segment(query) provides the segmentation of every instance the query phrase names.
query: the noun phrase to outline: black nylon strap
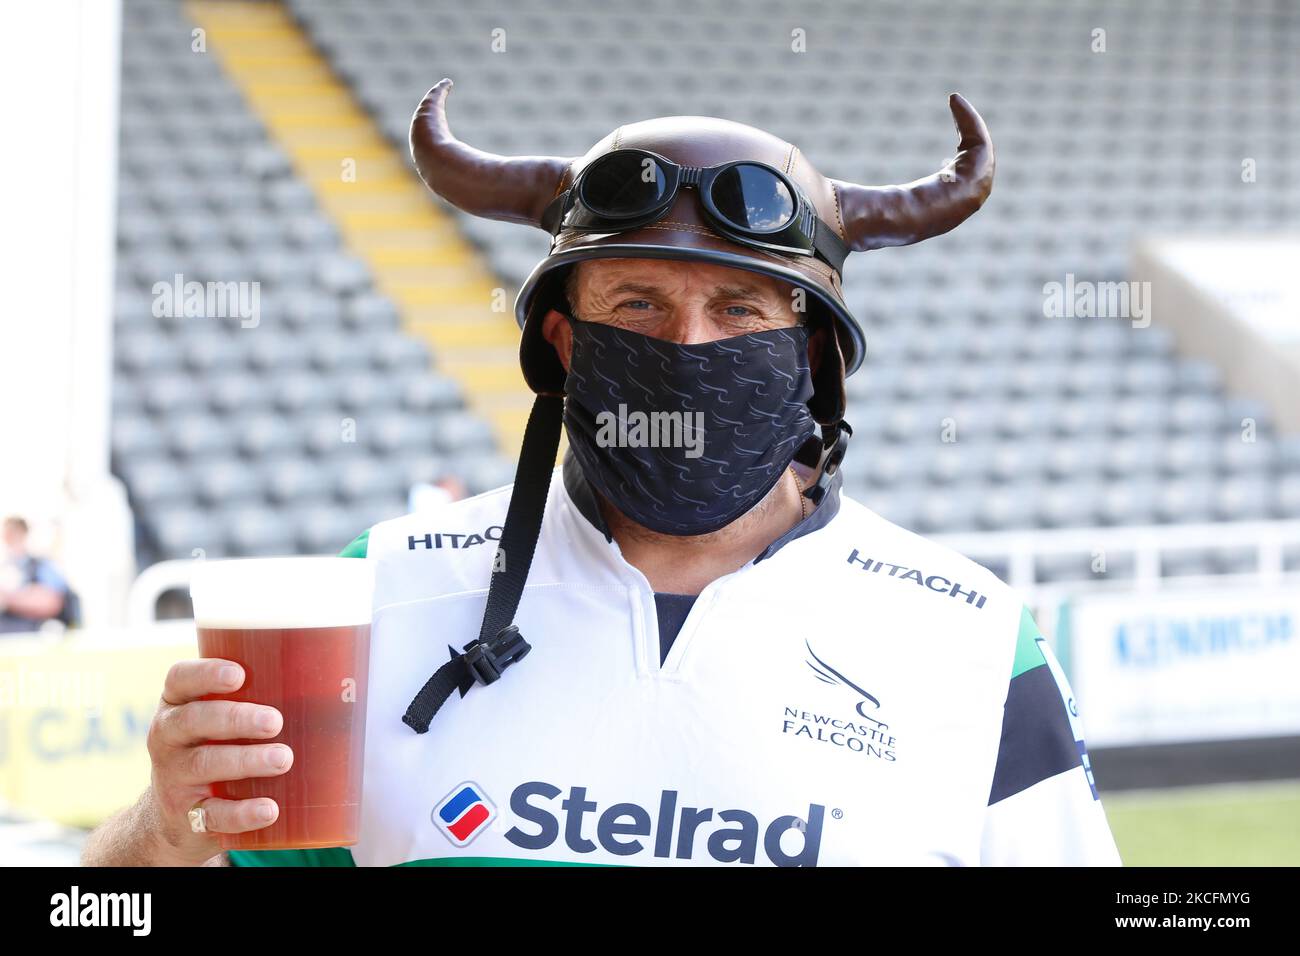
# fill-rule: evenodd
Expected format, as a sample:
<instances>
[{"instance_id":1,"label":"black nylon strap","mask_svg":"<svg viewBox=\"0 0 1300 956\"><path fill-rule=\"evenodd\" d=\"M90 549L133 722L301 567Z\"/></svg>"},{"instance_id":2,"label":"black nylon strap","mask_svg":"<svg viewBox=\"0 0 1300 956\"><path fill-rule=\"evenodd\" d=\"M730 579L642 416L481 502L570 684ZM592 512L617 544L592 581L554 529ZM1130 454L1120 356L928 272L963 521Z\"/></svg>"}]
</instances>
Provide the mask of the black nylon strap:
<instances>
[{"instance_id":1,"label":"black nylon strap","mask_svg":"<svg viewBox=\"0 0 1300 956\"><path fill-rule=\"evenodd\" d=\"M518 466L487 597L483 621L478 638L466 645L460 656L449 647L452 657L431 676L408 706L402 721L418 733L427 733L430 722L454 689L463 696L475 682L488 684L497 680L505 669L525 656L530 648L513 622L534 556L562 428L564 398L558 395L538 395L534 401L525 430Z\"/></svg>"},{"instance_id":2,"label":"black nylon strap","mask_svg":"<svg viewBox=\"0 0 1300 956\"><path fill-rule=\"evenodd\" d=\"M499 546L504 558L504 568L493 574L479 640L488 640L510 624L520 601L539 537L545 504L557 454L562 427L564 400L562 396L538 395L535 399L524 434L520 458Z\"/></svg>"}]
</instances>

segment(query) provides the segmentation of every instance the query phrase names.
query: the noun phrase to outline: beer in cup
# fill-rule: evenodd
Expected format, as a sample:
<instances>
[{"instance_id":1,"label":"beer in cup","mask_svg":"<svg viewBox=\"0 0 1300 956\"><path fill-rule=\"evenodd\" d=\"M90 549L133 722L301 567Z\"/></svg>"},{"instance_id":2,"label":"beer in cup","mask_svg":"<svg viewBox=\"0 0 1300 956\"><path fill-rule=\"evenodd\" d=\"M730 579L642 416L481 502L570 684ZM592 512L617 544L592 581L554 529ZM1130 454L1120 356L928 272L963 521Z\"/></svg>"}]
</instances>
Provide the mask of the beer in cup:
<instances>
[{"instance_id":1,"label":"beer in cup","mask_svg":"<svg viewBox=\"0 0 1300 956\"><path fill-rule=\"evenodd\" d=\"M374 562L356 558L288 557L199 561L190 584L201 657L231 660L243 666L245 681L235 693L205 697L243 701L276 707L284 718L281 733L272 739L221 741L239 744L282 742L294 752L290 770L277 776L214 783L213 796L231 800L270 797L279 805L279 815L273 825L243 833L219 835L222 849L274 849L349 846L357 842L360 818Z\"/></svg>"}]
</instances>

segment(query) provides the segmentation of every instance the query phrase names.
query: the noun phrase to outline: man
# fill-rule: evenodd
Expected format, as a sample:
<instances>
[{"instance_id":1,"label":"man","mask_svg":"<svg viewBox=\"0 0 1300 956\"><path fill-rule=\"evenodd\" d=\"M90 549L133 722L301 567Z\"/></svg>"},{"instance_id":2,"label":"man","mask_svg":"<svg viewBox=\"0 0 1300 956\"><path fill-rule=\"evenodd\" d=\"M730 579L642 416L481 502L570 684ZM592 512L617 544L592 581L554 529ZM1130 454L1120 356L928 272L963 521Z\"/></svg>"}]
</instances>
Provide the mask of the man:
<instances>
[{"instance_id":1,"label":"man","mask_svg":"<svg viewBox=\"0 0 1300 956\"><path fill-rule=\"evenodd\" d=\"M412 512L432 509L466 497L467 493L465 486L457 475L449 472L437 476L434 480L417 482L411 486L408 495L408 510Z\"/></svg>"},{"instance_id":2,"label":"man","mask_svg":"<svg viewBox=\"0 0 1300 956\"><path fill-rule=\"evenodd\" d=\"M732 864L1117 864L1119 860L1092 779L1070 688L1022 601L988 570L886 521L841 494L838 468L846 443L843 378L862 362L864 335L842 300L839 275L846 252L914 242L949 230L977 209L992 188L993 152L982 119L957 95L950 101L962 139L958 155L936 175L905 186L874 189L821 177L792 146L762 131L712 118L670 117L624 126L579 158L491 156L458 142L446 125L447 79L428 93L412 126L412 151L424 182L458 207L479 215L542 226L554 235L552 248L516 301L524 376L537 395L513 486L374 526L344 551L378 562L361 841L349 849L217 853L214 833L254 830L276 818L273 800L213 800L208 782L284 773L294 758L283 745L203 746L208 740L275 737L282 719L272 708L195 698L237 688L241 671L221 661L185 661L170 673L150 736L155 783L138 804L91 836L85 861L251 865ZM562 420L571 448L551 481Z\"/></svg>"},{"instance_id":3,"label":"man","mask_svg":"<svg viewBox=\"0 0 1300 956\"><path fill-rule=\"evenodd\" d=\"M11 515L4 520L3 535L6 558L0 565L0 633L36 632L45 621L61 618L69 592L66 581L50 561L33 556L28 549L29 526L23 518Z\"/></svg>"}]
</instances>

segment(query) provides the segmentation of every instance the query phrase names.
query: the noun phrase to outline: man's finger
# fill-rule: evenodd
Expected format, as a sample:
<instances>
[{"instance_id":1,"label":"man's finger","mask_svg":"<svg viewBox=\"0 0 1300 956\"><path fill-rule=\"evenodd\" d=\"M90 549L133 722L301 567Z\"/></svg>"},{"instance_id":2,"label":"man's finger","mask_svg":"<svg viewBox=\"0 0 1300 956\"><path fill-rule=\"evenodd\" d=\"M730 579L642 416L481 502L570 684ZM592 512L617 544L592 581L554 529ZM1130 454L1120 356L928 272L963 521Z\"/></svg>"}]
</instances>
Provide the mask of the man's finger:
<instances>
[{"instance_id":1,"label":"man's finger","mask_svg":"<svg viewBox=\"0 0 1300 956\"><path fill-rule=\"evenodd\" d=\"M177 705L189 702L210 694L230 693L242 686L244 679L243 668L235 662L219 659L199 659L176 662L169 670L164 683L162 698L165 703Z\"/></svg>"},{"instance_id":2,"label":"man's finger","mask_svg":"<svg viewBox=\"0 0 1300 956\"><path fill-rule=\"evenodd\" d=\"M206 798L190 812L191 830L195 832L240 833L264 828L278 819L278 806L272 798L261 798L238 800L228 800L217 798Z\"/></svg>"},{"instance_id":3,"label":"man's finger","mask_svg":"<svg viewBox=\"0 0 1300 956\"><path fill-rule=\"evenodd\" d=\"M282 717L277 709L271 706L245 702L221 700L205 701L199 700L178 706L158 716L158 739L167 746L182 747L213 740L226 740L271 738L279 733L283 725Z\"/></svg>"},{"instance_id":4,"label":"man's finger","mask_svg":"<svg viewBox=\"0 0 1300 956\"><path fill-rule=\"evenodd\" d=\"M264 777L279 776L292 766L293 756L289 746L282 744L250 744L246 745L205 745L188 749L175 767L176 782L189 786Z\"/></svg>"}]
</instances>

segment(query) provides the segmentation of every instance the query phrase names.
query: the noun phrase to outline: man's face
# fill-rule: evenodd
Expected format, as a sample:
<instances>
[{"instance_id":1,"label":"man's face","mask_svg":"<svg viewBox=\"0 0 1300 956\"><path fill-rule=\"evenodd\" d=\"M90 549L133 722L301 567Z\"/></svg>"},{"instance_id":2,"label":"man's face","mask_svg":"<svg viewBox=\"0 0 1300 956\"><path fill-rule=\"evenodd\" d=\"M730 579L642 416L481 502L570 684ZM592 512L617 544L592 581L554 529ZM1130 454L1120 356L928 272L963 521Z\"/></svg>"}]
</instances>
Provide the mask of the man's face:
<instances>
[{"instance_id":1,"label":"man's face","mask_svg":"<svg viewBox=\"0 0 1300 956\"><path fill-rule=\"evenodd\" d=\"M3 529L3 537L5 548L8 554L14 557L20 557L24 554L26 545L26 532L18 524L5 522Z\"/></svg>"},{"instance_id":2,"label":"man's face","mask_svg":"<svg viewBox=\"0 0 1300 956\"><path fill-rule=\"evenodd\" d=\"M680 344L694 344L800 324L802 316L796 312L794 288L787 282L752 272L712 264L673 260L608 258L583 261L576 266L576 292L571 303L576 319L606 324ZM571 348L571 329L562 314L552 309L543 320L543 335L556 349L567 371ZM823 332L818 328L809 338L809 355L814 371L819 360Z\"/></svg>"}]
</instances>

